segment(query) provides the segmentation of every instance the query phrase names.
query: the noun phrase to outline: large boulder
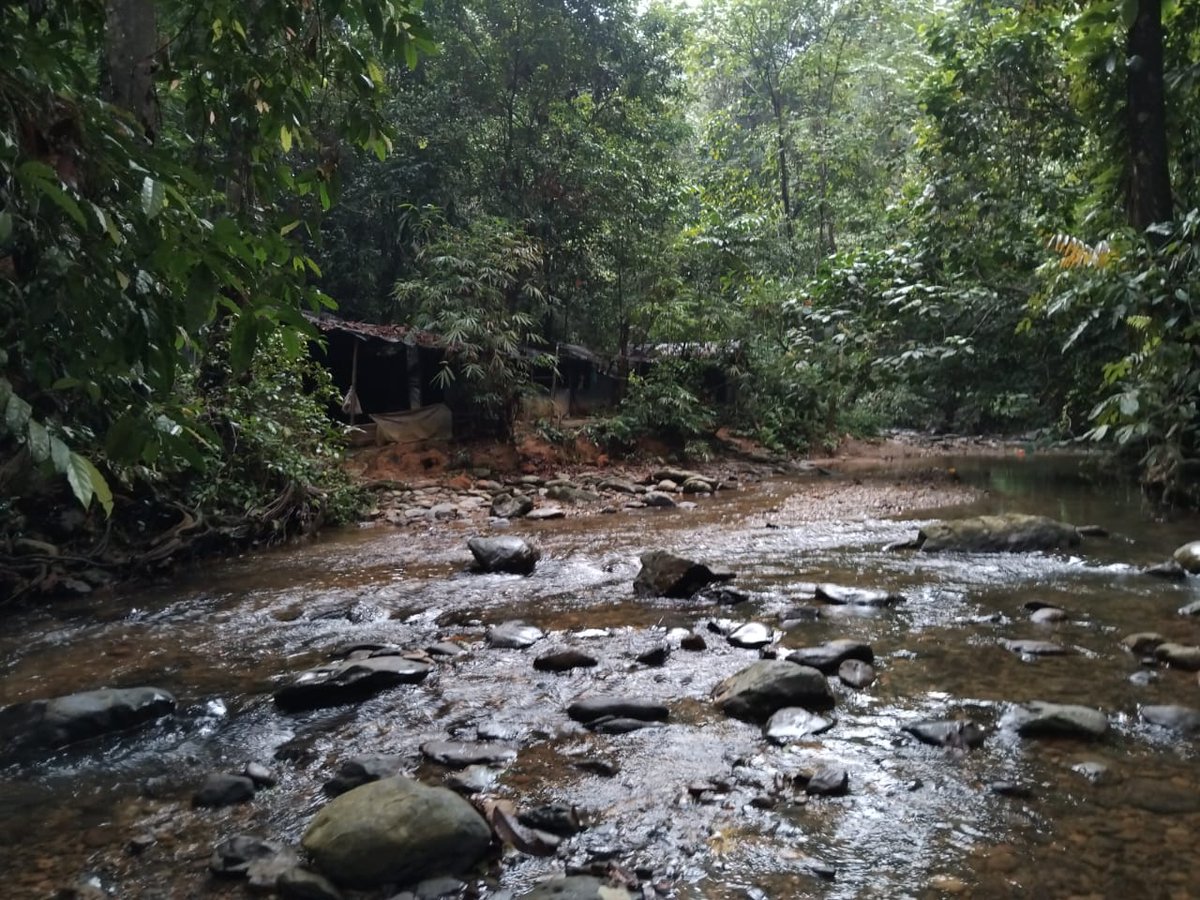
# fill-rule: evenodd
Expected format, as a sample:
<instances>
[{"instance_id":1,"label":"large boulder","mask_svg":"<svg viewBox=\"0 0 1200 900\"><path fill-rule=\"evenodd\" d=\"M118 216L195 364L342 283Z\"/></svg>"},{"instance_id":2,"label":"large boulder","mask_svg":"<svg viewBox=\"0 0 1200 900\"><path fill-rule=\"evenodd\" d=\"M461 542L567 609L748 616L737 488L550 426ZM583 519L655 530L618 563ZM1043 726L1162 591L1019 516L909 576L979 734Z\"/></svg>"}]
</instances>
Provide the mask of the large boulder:
<instances>
[{"instance_id":1,"label":"large boulder","mask_svg":"<svg viewBox=\"0 0 1200 900\"><path fill-rule=\"evenodd\" d=\"M481 571L491 573L499 572L526 575L531 574L541 555L539 550L520 538L513 536L500 536L498 537L473 537L468 542L468 546L476 561L478 567Z\"/></svg>"},{"instance_id":2,"label":"large boulder","mask_svg":"<svg viewBox=\"0 0 1200 900\"><path fill-rule=\"evenodd\" d=\"M1179 547L1174 551L1173 560L1189 574L1200 574L1200 541L1193 541Z\"/></svg>"},{"instance_id":3,"label":"large boulder","mask_svg":"<svg viewBox=\"0 0 1200 900\"><path fill-rule=\"evenodd\" d=\"M174 711L177 704L172 694L158 687L135 687L123 689L102 689L16 704L0 709L0 744L12 751L37 748L54 748L111 732L129 729L157 719Z\"/></svg>"},{"instance_id":4,"label":"large boulder","mask_svg":"<svg viewBox=\"0 0 1200 900\"><path fill-rule=\"evenodd\" d=\"M762 660L751 665L717 685L713 692L715 704L729 716L752 722L765 722L774 712L789 707L798 707L809 710L825 710L834 707L834 698L824 675L814 668L780 660Z\"/></svg>"},{"instance_id":5,"label":"large boulder","mask_svg":"<svg viewBox=\"0 0 1200 900\"><path fill-rule=\"evenodd\" d=\"M412 884L428 877L460 873L474 865L487 852L492 833L484 820L467 801L446 788L431 787L399 775L363 785L337 797L319 811L302 838L302 845L319 869L336 883L365 890L387 884Z\"/></svg>"},{"instance_id":6,"label":"large boulder","mask_svg":"<svg viewBox=\"0 0 1200 900\"><path fill-rule=\"evenodd\" d=\"M827 675L837 673L843 662L850 660L857 660L869 665L874 662L873 649L868 643L851 639L835 639L818 646L797 649L785 657L789 662L814 668Z\"/></svg>"},{"instance_id":7,"label":"large boulder","mask_svg":"<svg viewBox=\"0 0 1200 900\"><path fill-rule=\"evenodd\" d=\"M915 547L924 552L956 551L961 552L1021 552L1058 550L1077 546L1080 542L1080 534L1074 525L1041 516L1010 513L955 520L947 520L927 526L919 531Z\"/></svg>"},{"instance_id":8,"label":"large boulder","mask_svg":"<svg viewBox=\"0 0 1200 900\"><path fill-rule=\"evenodd\" d=\"M586 724L590 724L607 718L627 719L648 722L666 722L669 717L669 709L662 703L629 697L594 695L580 698L569 705L567 712L571 719Z\"/></svg>"},{"instance_id":9,"label":"large boulder","mask_svg":"<svg viewBox=\"0 0 1200 900\"><path fill-rule=\"evenodd\" d=\"M495 517L509 519L525 516L533 510L533 500L527 496L520 494L513 495L501 494L493 499L490 510L490 514Z\"/></svg>"},{"instance_id":10,"label":"large boulder","mask_svg":"<svg viewBox=\"0 0 1200 900\"><path fill-rule=\"evenodd\" d=\"M389 655L346 660L304 672L291 683L279 689L274 696L275 703L281 710L292 712L362 701L383 690L403 684L423 681L433 668L429 663L399 655Z\"/></svg>"},{"instance_id":11,"label":"large boulder","mask_svg":"<svg viewBox=\"0 0 1200 900\"><path fill-rule=\"evenodd\" d=\"M1108 729L1108 720L1104 713L1093 708L1077 705L1057 704L1040 701L1035 701L1011 708L1002 719L1002 725L1014 729L1023 737L1070 738L1090 740L1102 737Z\"/></svg>"},{"instance_id":12,"label":"large boulder","mask_svg":"<svg viewBox=\"0 0 1200 900\"><path fill-rule=\"evenodd\" d=\"M731 571L711 568L707 565L665 551L651 551L641 555L640 559L642 566L634 582L634 590L636 595L687 599L691 597L707 585L732 580L735 576Z\"/></svg>"}]
</instances>

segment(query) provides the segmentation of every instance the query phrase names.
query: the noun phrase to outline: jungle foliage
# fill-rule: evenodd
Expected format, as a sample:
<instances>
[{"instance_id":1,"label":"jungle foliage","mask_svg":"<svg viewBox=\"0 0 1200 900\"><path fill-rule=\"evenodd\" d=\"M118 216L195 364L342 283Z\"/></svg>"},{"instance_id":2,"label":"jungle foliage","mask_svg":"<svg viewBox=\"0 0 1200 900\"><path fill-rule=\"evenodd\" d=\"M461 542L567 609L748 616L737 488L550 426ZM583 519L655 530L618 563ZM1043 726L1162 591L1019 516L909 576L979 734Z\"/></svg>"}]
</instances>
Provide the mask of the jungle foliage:
<instances>
[{"instance_id":1,"label":"jungle foliage","mask_svg":"<svg viewBox=\"0 0 1200 900\"><path fill-rule=\"evenodd\" d=\"M907 0L709 0L696 7L614 0L260 0L252 15L226 0L75 0L52 4L11 0L0 7L9 52L0 75L0 491L1 564L9 584L29 586L65 538L135 548L100 569L176 555L154 536L250 539L294 532L351 508L337 465L337 433L325 420L328 380L306 361L314 335L303 314L335 308L343 317L420 324L442 335L448 352L443 380L463 385L504 431L531 382L535 349L580 342L609 359L624 401L602 430L627 446L644 431L696 448L719 426L736 428L780 449L798 449L882 426L1056 434L1105 441L1127 453L1166 500L1186 500L1197 456L1198 333L1192 312L1200 262L1200 7L1184 0L1090 0L1078 4ZM33 526L38 512L73 495L81 504L52 526Z\"/></svg>"}]
</instances>

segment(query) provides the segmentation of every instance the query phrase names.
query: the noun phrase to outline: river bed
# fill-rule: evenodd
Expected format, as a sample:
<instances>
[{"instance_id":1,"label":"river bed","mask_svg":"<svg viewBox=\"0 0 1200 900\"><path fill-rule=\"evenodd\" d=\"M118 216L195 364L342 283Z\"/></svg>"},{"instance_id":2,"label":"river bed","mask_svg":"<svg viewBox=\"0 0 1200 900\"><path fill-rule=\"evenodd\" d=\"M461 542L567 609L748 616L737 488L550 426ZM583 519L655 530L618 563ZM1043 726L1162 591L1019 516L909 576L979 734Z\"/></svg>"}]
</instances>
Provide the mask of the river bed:
<instances>
[{"instance_id":1,"label":"river bed","mask_svg":"<svg viewBox=\"0 0 1200 900\"><path fill-rule=\"evenodd\" d=\"M638 510L505 527L539 544L544 556L532 577L468 574L467 528L448 524L422 532L387 527L336 532L313 543L217 564L162 585L100 601L74 601L10 616L0 637L0 705L105 686L155 685L176 693L180 712L170 721L4 768L0 794L0 874L8 897L47 897L84 877L114 898L244 897L246 888L209 878L206 865L215 842L244 831L295 842L326 799L321 787L342 760L366 753L404 754L414 775L436 783L446 771L421 759L419 746L428 740L505 730L522 748L493 791L522 805L561 801L584 810L591 826L549 858L507 853L468 882L472 897L521 891L548 874L610 861L679 898L878 897L1191 897L1200 893L1194 843L1200 832L1200 777L1194 740L1142 722L1137 710L1149 704L1200 705L1196 673L1161 668L1150 681L1129 680L1142 666L1119 642L1128 633L1152 630L1185 644L1200 644L1200 622L1176 610L1200 598L1195 579L1168 583L1137 572L1200 534L1195 517L1164 519L1130 486L1088 472L1077 457L942 459L977 495L968 505L883 516L860 497L884 486L903 498L906 470L881 464L848 477L778 476L706 499L690 510ZM707 628L713 618L780 624L781 613L812 604L812 585L821 582L888 589L907 599L887 610L822 607L818 618L789 625L779 643L790 649L845 637L871 642L880 678L863 691L837 686L836 726L821 736L780 748L765 741L759 728L724 717L708 699L714 685L759 657ZM443 663L425 683L385 692L359 705L288 715L275 709L271 693L292 676L352 644L381 643L420 648L446 638L467 642L470 652ZM933 518L1011 511L1037 513L1110 531L1069 554L935 555L884 551ZM735 607L632 596L640 552L659 548L730 567L752 599ZM1105 710L1112 729L1099 743L1024 739L996 726L1007 704L1033 700L1079 703ZM570 722L563 710L577 695L622 693L668 703L670 724L621 735L593 734ZM191 809L190 794L209 771L237 771L249 760L268 764L280 781L247 804L215 810ZM969 752L920 745L900 729L917 719L969 717L991 731L982 746ZM846 797L810 798L777 788L793 774L829 763L846 768L851 789ZM483 641L488 625L519 618L549 633L528 651L491 649ZM562 675L532 670L535 655L567 645L593 654L600 665ZM637 654L674 640L672 628L702 634L704 652L674 651L663 667L639 665ZM1070 649L1062 656L1023 658L1001 642L1025 638L1054 641ZM1032 600L1062 607L1072 615L1065 623L1036 624L1023 606ZM579 760L600 757L617 764L616 775L579 769ZM997 783L1017 786L1019 796L996 792Z\"/></svg>"}]
</instances>

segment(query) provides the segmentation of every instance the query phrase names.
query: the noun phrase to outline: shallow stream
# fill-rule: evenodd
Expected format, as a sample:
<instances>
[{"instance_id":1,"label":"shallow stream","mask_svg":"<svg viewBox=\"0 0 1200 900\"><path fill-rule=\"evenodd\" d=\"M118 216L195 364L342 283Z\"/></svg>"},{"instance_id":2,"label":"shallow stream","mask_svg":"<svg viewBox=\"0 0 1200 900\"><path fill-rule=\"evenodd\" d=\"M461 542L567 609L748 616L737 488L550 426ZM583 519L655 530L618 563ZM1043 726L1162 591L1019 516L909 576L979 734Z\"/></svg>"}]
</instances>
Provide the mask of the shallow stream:
<instances>
[{"instance_id":1,"label":"shallow stream","mask_svg":"<svg viewBox=\"0 0 1200 900\"><path fill-rule=\"evenodd\" d=\"M321 786L343 759L366 753L404 753L421 778L440 780L444 770L420 760L419 745L431 739L507 731L522 747L494 791L522 805L561 800L586 811L592 826L548 859L509 853L471 886L481 894L520 889L563 867L609 859L684 898L1118 897L1200 897L1200 772L1194 740L1143 723L1136 714L1142 704L1200 705L1196 674L1162 668L1147 684L1129 680L1141 664L1119 644L1127 633L1152 630L1185 644L1200 644L1200 622L1176 611L1200 597L1198 584L1161 581L1136 572L1200 535L1198 519L1161 520L1132 487L1082 474L1078 458L940 459L985 495L973 504L901 518L864 518L851 502L835 515L806 513L805 496L849 481L780 476L702 500L695 510L636 510L509 527L540 545L544 557L532 577L467 574L466 530L448 524L426 534L388 527L332 533L315 543L212 565L171 583L102 601L72 601L7 618L0 639L0 705L105 686L157 685L177 694L180 712L165 723L0 769L0 896L40 898L87 876L117 898L241 897L246 889L210 879L205 868L215 841L245 831L295 842L325 798ZM791 649L845 636L871 642L880 679L860 692L838 685L835 728L806 742L775 748L751 725L725 718L708 700L713 685L759 657L706 628L714 617L779 625L784 610L810 605L815 582L885 588L907 597L896 607L872 611L823 606L818 618L789 626L779 644ZM289 715L276 711L270 693L284 681L350 645L374 642L421 648L444 638L467 641L471 652L446 662L424 684L387 691L360 705ZM885 544L910 538L923 521L997 511L1038 513L1110 530L1108 539L1088 539L1075 554L977 555L884 552ZM1104 709L1114 727L1099 743L1021 739L1001 728L972 752L916 744L900 727L921 718L968 717L992 729L1008 703L1033 700L1079 703ZM753 599L736 607L633 598L639 552L661 548L730 567ZM578 694L625 693L670 705L670 724L622 735L593 735L570 722L563 710ZM193 811L190 794L210 771L238 771L250 759L268 764L281 781L246 805ZM827 763L845 766L851 779L847 797L809 799L773 789L778 779ZM487 649L485 626L520 618L550 633L529 651ZM565 675L533 671L534 656L567 645L599 657L599 666ZM634 662L678 627L701 633L708 650L673 653L662 668ZM1068 655L1031 659L1010 652L1003 639L1035 638L1067 645ZM1023 605L1033 600L1071 612L1067 622L1035 625ZM864 491L907 476L885 468L855 473ZM620 770L607 777L575 766L582 757L612 759ZM137 856L127 846L146 833L156 841ZM1021 797L995 792L997 782L1019 786Z\"/></svg>"}]
</instances>

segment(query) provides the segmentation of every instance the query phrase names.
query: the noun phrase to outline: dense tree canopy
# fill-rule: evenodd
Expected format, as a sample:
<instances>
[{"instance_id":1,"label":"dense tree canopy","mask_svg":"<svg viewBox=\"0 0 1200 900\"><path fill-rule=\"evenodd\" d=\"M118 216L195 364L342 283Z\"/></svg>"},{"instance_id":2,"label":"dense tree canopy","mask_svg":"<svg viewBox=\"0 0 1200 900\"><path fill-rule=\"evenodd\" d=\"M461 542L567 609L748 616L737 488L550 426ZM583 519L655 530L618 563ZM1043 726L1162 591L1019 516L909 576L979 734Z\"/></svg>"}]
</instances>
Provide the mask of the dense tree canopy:
<instances>
[{"instance_id":1,"label":"dense tree canopy","mask_svg":"<svg viewBox=\"0 0 1200 900\"><path fill-rule=\"evenodd\" d=\"M345 316L430 326L454 349L445 377L470 379L479 398L509 422L530 379L519 345L578 341L607 356L626 384L623 404L600 432L620 444L642 427L694 441L724 423L783 449L881 425L1024 431L1114 440L1142 461L1149 482L1178 497L1197 451L1197 230L1200 225L1200 8L1178 0L1089 0L1079 4L927 3L916 0L710 0L698 6L641 5L628 0L261 1L250 11L224 0L77 0L0 4L8 51L0 79L0 479L4 531L19 534L39 496L69 487L87 509L147 530L166 496L176 509L236 512L277 531L336 507L336 445L323 417L322 375L307 362L307 311L338 307ZM657 344L675 348L647 373L631 366L632 349Z\"/></svg>"}]
</instances>

